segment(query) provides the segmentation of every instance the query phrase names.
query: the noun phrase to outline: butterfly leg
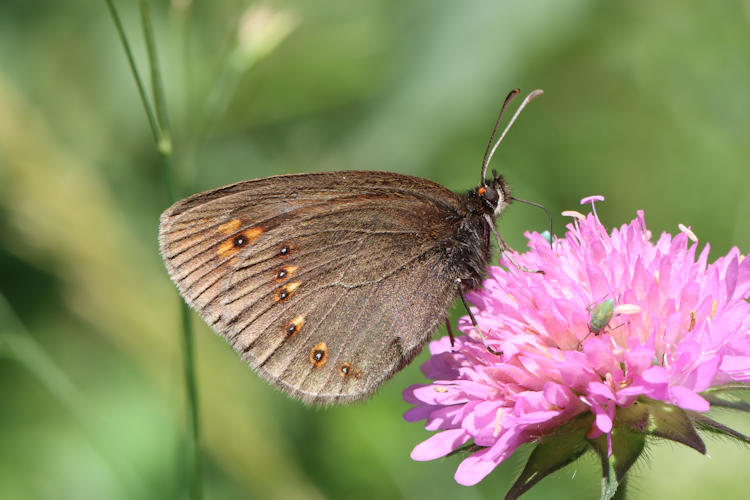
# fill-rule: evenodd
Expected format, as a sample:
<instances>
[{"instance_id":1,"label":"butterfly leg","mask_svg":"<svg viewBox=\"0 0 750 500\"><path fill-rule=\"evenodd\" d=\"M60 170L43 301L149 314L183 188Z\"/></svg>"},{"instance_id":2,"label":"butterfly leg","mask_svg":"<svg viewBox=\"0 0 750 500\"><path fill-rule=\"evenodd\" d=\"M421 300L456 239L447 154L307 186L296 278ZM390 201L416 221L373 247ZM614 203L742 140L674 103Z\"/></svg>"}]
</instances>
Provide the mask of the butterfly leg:
<instances>
[{"instance_id":1,"label":"butterfly leg","mask_svg":"<svg viewBox=\"0 0 750 500\"><path fill-rule=\"evenodd\" d=\"M467 302L463 293L461 280L457 279L458 288L458 292L462 302L465 308L468 313L473 326L479 335L485 345L486 349L491 353L495 355L503 355L502 351L497 351L491 347L487 345L486 339L483 333L479 327L476 319Z\"/></svg>"},{"instance_id":2,"label":"butterfly leg","mask_svg":"<svg viewBox=\"0 0 750 500\"><path fill-rule=\"evenodd\" d=\"M448 334L450 339L450 342L452 349L455 345L455 341L452 329L450 325L450 321L448 317L445 317L445 322Z\"/></svg>"},{"instance_id":3,"label":"butterfly leg","mask_svg":"<svg viewBox=\"0 0 750 500\"><path fill-rule=\"evenodd\" d=\"M518 269L524 272L545 274L543 270L536 270L528 268L519 264L513 259L509 253L513 250L502 238L496 228L493 219L488 215L484 215L497 241L500 251L506 259Z\"/></svg>"}]
</instances>

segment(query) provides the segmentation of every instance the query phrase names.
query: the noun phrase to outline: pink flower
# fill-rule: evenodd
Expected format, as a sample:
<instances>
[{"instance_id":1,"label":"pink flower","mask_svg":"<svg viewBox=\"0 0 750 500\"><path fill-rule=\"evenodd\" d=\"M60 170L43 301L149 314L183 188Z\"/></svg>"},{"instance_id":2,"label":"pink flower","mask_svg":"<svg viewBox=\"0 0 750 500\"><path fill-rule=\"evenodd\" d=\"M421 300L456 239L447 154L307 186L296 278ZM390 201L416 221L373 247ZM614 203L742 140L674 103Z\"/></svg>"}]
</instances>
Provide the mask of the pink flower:
<instances>
[{"instance_id":1,"label":"pink flower","mask_svg":"<svg viewBox=\"0 0 750 500\"><path fill-rule=\"evenodd\" d=\"M429 460L441 457L472 441L480 449L461 461L454 479L462 485L475 485L524 443L543 440L576 416L592 416L586 439L594 439L603 434L612 455L612 431L619 409L628 408L636 401L656 400L685 410L685 415L709 411L710 403L701 393L729 382L750 382L750 259L744 259L736 248L709 265L707 244L697 256L698 244L689 242L695 236L685 227L676 237L665 233L652 242L641 211L633 221L608 234L594 212L586 216L573 212L575 218L563 238L550 243L539 234L527 234L530 251L514 257L520 266L542 270L544 274L524 272L512 265L491 268L482 288L467 295L486 341L481 339L466 316L458 324L466 336L457 338L453 349L447 336L430 344L431 357L421 369L434 382L405 389L404 399L415 406L403 416L408 421L426 420L425 429L438 432L414 448L411 455L414 460ZM590 197L582 202L601 201L602 197ZM487 345L503 354L489 353Z\"/></svg>"}]
</instances>

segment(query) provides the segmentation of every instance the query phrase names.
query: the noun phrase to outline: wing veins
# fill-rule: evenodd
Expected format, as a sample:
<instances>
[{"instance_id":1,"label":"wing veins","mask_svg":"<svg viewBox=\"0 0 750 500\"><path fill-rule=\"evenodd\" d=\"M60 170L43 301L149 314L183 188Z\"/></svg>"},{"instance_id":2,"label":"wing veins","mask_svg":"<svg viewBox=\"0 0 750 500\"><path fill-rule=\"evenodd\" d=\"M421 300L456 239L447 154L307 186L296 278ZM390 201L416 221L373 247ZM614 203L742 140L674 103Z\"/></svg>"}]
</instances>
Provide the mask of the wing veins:
<instances>
[{"instance_id":1,"label":"wing veins","mask_svg":"<svg viewBox=\"0 0 750 500\"><path fill-rule=\"evenodd\" d=\"M337 296L335 301L329 306L328 310L318 322L314 328L309 330L309 333L301 343L307 342L312 334L320 327L336 306L345 295L345 293L339 293ZM275 353L284 343L284 338L279 342L265 358L264 360L257 365L260 369ZM343 271L343 275L347 272L351 266L351 261ZM303 379L308 376L312 367L308 367L308 370ZM276 321L281 316L281 312L273 321L272 323ZM359 246L361 246L363 240L360 240Z\"/></svg>"},{"instance_id":2,"label":"wing veins","mask_svg":"<svg viewBox=\"0 0 750 500\"><path fill-rule=\"evenodd\" d=\"M224 260L216 266L207 271L199 277L184 290L188 291L196 284L226 262L230 261L234 256ZM244 265L231 271L235 272L246 269L276 259L276 254L256 261L251 264ZM219 281L227 277L223 275L218 277L196 295L195 300L199 297ZM275 264L267 267L243 279L243 281L257 276L275 267ZM328 249L341 245L344 245L358 240L344 240L321 248ZM316 253L315 250L297 254L298 258ZM202 265L211 261L211 258L200 264ZM187 278L193 272L199 268L196 269L184 277L183 279ZM213 300L206 304L207 307Z\"/></svg>"},{"instance_id":3,"label":"wing veins","mask_svg":"<svg viewBox=\"0 0 750 500\"><path fill-rule=\"evenodd\" d=\"M411 190L396 186L392 187L387 185L378 184L370 185L366 184L360 186L364 192L381 192L390 193L394 192L407 194L427 200L443 206L449 206L443 200L429 196L426 192L416 189ZM242 193L246 195L247 189L240 191L231 192L207 199L177 214L179 216L190 213L208 204L216 201L223 200ZM426 180L409 176L383 172L379 172L388 175L402 177L410 181L416 180L422 182ZM282 199L282 196L273 193L260 198L263 200L273 200ZM333 193L337 193L342 191L334 189L326 189L323 187L316 187L317 192ZM241 182L236 184L222 187L215 189L212 193L216 193L222 190L229 190L238 186ZM252 181L243 181L248 184L268 180L269 178L263 179L256 179ZM307 176L311 174L293 174L286 176L275 176L282 177ZM359 175L356 171L342 173L345 175ZM342 192L351 196L352 191L350 186L347 191ZM372 191L365 191L367 187ZM431 182L435 186L440 186Z\"/></svg>"},{"instance_id":4,"label":"wing veins","mask_svg":"<svg viewBox=\"0 0 750 500\"><path fill-rule=\"evenodd\" d=\"M320 263L315 266L304 270L296 275L297 278L301 277L328 264L343 259L340 257L336 257ZM229 305L245 297L260 287L256 287L245 291L247 292L224 303L224 305ZM240 284L245 281L252 278L273 267L272 266L252 275L244 278L236 283L231 284L231 289L235 288ZM351 241L339 242L325 248L331 248L351 243ZM354 260L357 256L351 255L345 258L349 260ZM315 252L309 252L305 255L317 253Z\"/></svg>"},{"instance_id":5,"label":"wing veins","mask_svg":"<svg viewBox=\"0 0 750 500\"><path fill-rule=\"evenodd\" d=\"M351 199L351 195L328 199L320 203L304 205L297 207L293 210L252 222L252 224L245 225L226 237L235 235L249 228L256 227L278 218L293 218L295 213L312 208L321 207L328 205L332 202ZM213 230L221 226L225 222L216 222L216 223L187 235L177 238L172 239L169 244L172 244L195 236L198 234ZM324 214L317 214L304 218L300 218L297 222L302 222L312 220L318 217L349 211L361 210L361 207L342 207L337 210L333 210ZM199 241L166 258L171 260L201 244L203 241ZM396 210L409 213L413 213L407 209L396 208ZM408 231L393 231L394 234L401 234ZM393 210L393 205L382 204ZM217 218L218 221L224 221L224 218ZM208 249L222 242L217 242ZM392 233L389 231L383 231L383 233Z\"/></svg>"}]
</instances>

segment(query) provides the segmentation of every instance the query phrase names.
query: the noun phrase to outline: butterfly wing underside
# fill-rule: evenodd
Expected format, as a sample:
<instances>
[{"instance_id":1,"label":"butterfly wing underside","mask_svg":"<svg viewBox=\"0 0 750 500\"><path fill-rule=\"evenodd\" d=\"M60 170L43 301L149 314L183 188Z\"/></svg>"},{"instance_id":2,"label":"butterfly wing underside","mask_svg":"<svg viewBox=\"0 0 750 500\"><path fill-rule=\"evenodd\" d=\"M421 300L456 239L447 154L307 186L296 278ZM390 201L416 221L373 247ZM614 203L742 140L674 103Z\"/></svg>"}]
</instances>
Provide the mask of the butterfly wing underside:
<instances>
[{"instance_id":1,"label":"butterfly wing underside","mask_svg":"<svg viewBox=\"0 0 750 500\"><path fill-rule=\"evenodd\" d=\"M329 404L363 399L414 357L443 319L456 294L456 286L446 275L446 259L441 243L451 237L459 196L431 181L390 173L362 172L337 172L273 177L244 182L199 194L176 203L161 216L160 246L168 271L186 301L248 361L269 383L306 402Z\"/></svg>"}]
</instances>

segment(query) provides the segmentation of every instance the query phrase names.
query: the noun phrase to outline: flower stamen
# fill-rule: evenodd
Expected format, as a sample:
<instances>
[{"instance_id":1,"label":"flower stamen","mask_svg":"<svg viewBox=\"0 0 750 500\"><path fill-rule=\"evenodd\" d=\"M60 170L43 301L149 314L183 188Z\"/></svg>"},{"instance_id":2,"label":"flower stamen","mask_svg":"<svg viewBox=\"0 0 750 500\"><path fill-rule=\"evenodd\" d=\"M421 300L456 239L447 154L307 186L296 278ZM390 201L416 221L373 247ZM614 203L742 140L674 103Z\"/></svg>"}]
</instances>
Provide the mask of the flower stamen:
<instances>
[{"instance_id":1,"label":"flower stamen","mask_svg":"<svg viewBox=\"0 0 750 500\"><path fill-rule=\"evenodd\" d=\"M691 229L691 228L680 223L678 226L679 230L683 233L687 235L690 240L695 243L697 243L698 239L694 232Z\"/></svg>"},{"instance_id":2,"label":"flower stamen","mask_svg":"<svg viewBox=\"0 0 750 500\"><path fill-rule=\"evenodd\" d=\"M585 216L581 213L577 211L572 210L569 210L561 212L561 216L572 217L579 220L585 220Z\"/></svg>"},{"instance_id":3,"label":"flower stamen","mask_svg":"<svg viewBox=\"0 0 750 500\"><path fill-rule=\"evenodd\" d=\"M688 332L690 332L694 329L696 322L696 316L694 311L692 309L690 312L690 322L688 330Z\"/></svg>"}]
</instances>

